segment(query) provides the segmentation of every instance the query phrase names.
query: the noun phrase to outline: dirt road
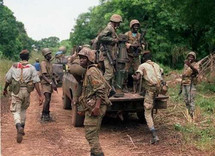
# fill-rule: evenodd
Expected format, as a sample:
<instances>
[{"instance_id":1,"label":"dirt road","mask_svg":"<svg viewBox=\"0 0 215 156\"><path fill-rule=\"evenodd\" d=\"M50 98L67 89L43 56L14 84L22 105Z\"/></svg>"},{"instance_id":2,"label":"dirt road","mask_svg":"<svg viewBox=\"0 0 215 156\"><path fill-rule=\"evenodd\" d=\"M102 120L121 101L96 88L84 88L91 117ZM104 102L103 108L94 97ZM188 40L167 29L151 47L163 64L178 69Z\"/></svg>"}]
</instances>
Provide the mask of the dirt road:
<instances>
[{"instance_id":1,"label":"dirt road","mask_svg":"<svg viewBox=\"0 0 215 156\"><path fill-rule=\"evenodd\" d=\"M71 125L71 110L64 110L62 107L62 98L61 100L62 91L60 87L58 92L53 94L51 105L51 114L54 118L54 122L46 123L41 123L40 118L42 107L38 105L36 92L33 92L31 96L31 104L27 112L27 121L25 130L26 134L21 144L16 143L16 131L11 113L9 111L9 99L2 99L1 128L1 151L2 156L56 156L89 156L89 146L84 136L84 128L76 128ZM188 146L183 145L182 141L182 137L179 132L175 132L171 122L167 119L171 112L160 111L155 117L155 121L160 141L159 145L150 145L149 142L151 136L146 125L140 124L136 118L133 115L125 125L116 119L106 119L102 126L100 134L100 142L106 156L155 156L160 155L164 156L193 155L204 155L207 153L203 153L192 147L192 145Z\"/></svg>"}]
</instances>

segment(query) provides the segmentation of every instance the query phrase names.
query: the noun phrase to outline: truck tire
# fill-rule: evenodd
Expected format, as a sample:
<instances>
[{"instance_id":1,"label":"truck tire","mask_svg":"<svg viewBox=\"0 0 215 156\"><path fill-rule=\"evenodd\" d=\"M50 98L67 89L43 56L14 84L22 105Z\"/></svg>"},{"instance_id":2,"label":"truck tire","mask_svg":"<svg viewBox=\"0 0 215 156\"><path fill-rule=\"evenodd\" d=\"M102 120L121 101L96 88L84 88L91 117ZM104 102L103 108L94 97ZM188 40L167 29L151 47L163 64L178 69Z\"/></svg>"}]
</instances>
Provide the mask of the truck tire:
<instances>
[{"instance_id":1,"label":"truck tire","mask_svg":"<svg viewBox=\"0 0 215 156\"><path fill-rule=\"evenodd\" d=\"M68 96L67 97L64 93L63 98L63 108L66 109L71 109L71 101Z\"/></svg>"},{"instance_id":2,"label":"truck tire","mask_svg":"<svg viewBox=\"0 0 215 156\"><path fill-rule=\"evenodd\" d=\"M73 105L72 114L72 125L75 127L82 127L84 122L84 116L79 116L81 115L77 114L77 106L75 105Z\"/></svg>"},{"instance_id":3,"label":"truck tire","mask_svg":"<svg viewBox=\"0 0 215 156\"><path fill-rule=\"evenodd\" d=\"M144 116L145 112L145 110L143 110L138 112L137 111L137 116L140 122L141 123L146 124L145 114Z\"/></svg>"}]
</instances>

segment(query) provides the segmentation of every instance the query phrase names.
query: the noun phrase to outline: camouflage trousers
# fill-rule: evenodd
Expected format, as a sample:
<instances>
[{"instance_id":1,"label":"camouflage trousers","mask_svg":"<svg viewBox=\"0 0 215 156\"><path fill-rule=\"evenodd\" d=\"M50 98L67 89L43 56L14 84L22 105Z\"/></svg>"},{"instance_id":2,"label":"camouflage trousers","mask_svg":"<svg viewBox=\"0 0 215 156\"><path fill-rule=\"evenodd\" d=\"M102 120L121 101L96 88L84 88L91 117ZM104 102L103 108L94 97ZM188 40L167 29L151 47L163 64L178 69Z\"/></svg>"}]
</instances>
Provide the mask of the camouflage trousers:
<instances>
[{"instance_id":1,"label":"camouflage trousers","mask_svg":"<svg viewBox=\"0 0 215 156\"><path fill-rule=\"evenodd\" d=\"M196 89L194 85L190 86L191 85L183 85L183 89L184 101L189 112L189 113L193 113L195 110L195 105L194 101L195 97Z\"/></svg>"},{"instance_id":2,"label":"camouflage trousers","mask_svg":"<svg viewBox=\"0 0 215 156\"><path fill-rule=\"evenodd\" d=\"M10 111L12 112L15 124L19 123L24 124L25 124L26 118L26 111L30 104L30 93L28 92L26 87L21 87L19 93L16 95L12 93L12 102L10 107Z\"/></svg>"},{"instance_id":3,"label":"camouflage trousers","mask_svg":"<svg viewBox=\"0 0 215 156\"><path fill-rule=\"evenodd\" d=\"M107 57L104 56L104 61L105 71L104 76L106 81L110 82L110 81L114 76L114 69L113 65L110 64L107 58Z\"/></svg>"},{"instance_id":4,"label":"camouflage trousers","mask_svg":"<svg viewBox=\"0 0 215 156\"><path fill-rule=\"evenodd\" d=\"M99 142L99 131L100 129L103 116L104 116L107 109L107 106L105 105L101 105L100 111L100 115L98 116L91 116L90 112L86 111L85 114L84 126L85 130L85 136L89 144L91 149L91 153L95 154L99 154L103 153L102 149Z\"/></svg>"},{"instance_id":5,"label":"camouflage trousers","mask_svg":"<svg viewBox=\"0 0 215 156\"><path fill-rule=\"evenodd\" d=\"M137 70L140 64L139 57L134 57L128 56L129 61L130 62L126 63L126 67L125 68L126 72L131 73L129 74L134 74Z\"/></svg>"},{"instance_id":6,"label":"camouflage trousers","mask_svg":"<svg viewBox=\"0 0 215 156\"><path fill-rule=\"evenodd\" d=\"M152 110L154 106L154 102L155 98L157 95L157 90L155 89L149 89L151 90L146 90L144 102L145 116L145 117L148 127L150 130L154 128L154 123L152 115Z\"/></svg>"}]
</instances>

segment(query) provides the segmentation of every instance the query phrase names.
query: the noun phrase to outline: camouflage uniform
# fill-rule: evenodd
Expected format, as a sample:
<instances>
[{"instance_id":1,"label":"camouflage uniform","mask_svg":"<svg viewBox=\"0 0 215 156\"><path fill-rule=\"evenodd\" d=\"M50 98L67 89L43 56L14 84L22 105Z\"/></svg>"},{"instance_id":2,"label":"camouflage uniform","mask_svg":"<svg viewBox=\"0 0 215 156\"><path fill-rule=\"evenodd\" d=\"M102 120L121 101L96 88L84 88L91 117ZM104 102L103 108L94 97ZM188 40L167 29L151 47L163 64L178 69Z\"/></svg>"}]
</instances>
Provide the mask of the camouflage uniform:
<instances>
[{"instance_id":1,"label":"camouflage uniform","mask_svg":"<svg viewBox=\"0 0 215 156\"><path fill-rule=\"evenodd\" d=\"M52 81L53 75L52 63L50 61L44 60L41 62L41 74L46 74L46 77L51 81ZM53 91L53 89L49 83L48 83L43 79L41 79L42 89L43 89L43 93L47 92L48 93L52 93Z\"/></svg>"},{"instance_id":2,"label":"camouflage uniform","mask_svg":"<svg viewBox=\"0 0 215 156\"><path fill-rule=\"evenodd\" d=\"M110 64L110 63L107 57L106 52L107 51L109 52L114 62L116 59L117 45L114 41L114 39L118 38L115 28L110 24L112 23L108 23L107 27L100 33L98 39L102 46L100 49L101 51L100 57L100 61L104 60L105 71L104 76L107 81L110 82L110 81L114 76L114 66Z\"/></svg>"},{"instance_id":3,"label":"camouflage uniform","mask_svg":"<svg viewBox=\"0 0 215 156\"><path fill-rule=\"evenodd\" d=\"M193 115L193 114L195 110L195 105L194 101L196 90L195 86L197 82L197 75L194 76L193 74L193 70L187 65L185 63L183 72L182 77L182 88L184 96L184 101L188 110L189 114ZM199 70L199 65L195 62L191 63L191 64L195 69ZM193 55L196 60L196 56L195 53L190 53L187 55Z\"/></svg>"},{"instance_id":4,"label":"camouflage uniform","mask_svg":"<svg viewBox=\"0 0 215 156\"><path fill-rule=\"evenodd\" d=\"M32 81L34 82L32 83L38 83L40 80L36 70L33 66L26 61L22 61L18 63L15 63L9 70L6 75L6 82L11 83L13 79L21 82L20 87L18 94L16 94L12 92L12 99L11 103L10 110L12 113L14 118L15 124L21 123L21 125L25 126L26 116L26 111L30 104L30 93L27 89L27 84Z\"/></svg>"},{"instance_id":5,"label":"camouflage uniform","mask_svg":"<svg viewBox=\"0 0 215 156\"><path fill-rule=\"evenodd\" d=\"M82 104L86 111L85 112L85 121L84 119L85 132L86 136L85 136L89 143L91 148L91 154L98 155L102 155L103 153L99 141L99 132L101 125L102 119L105 114L107 107L110 103L108 96L109 88L107 87L107 83L104 78L101 72L97 67L95 64L88 66L85 76L83 85L82 94L80 98L80 101L84 100ZM100 115L98 116L93 116L92 113L92 109L94 108L95 104L97 98L103 99L102 100L102 102L100 106Z\"/></svg>"},{"instance_id":6,"label":"camouflage uniform","mask_svg":"<svg viewBox=\"0 0 215 156\"><path fill-rule=\"evenodd\" d=\"M127 51L128 51L129 62L127 63L126 64L126 71L133 74L138 68L140 64L140 58L139 58L141 50L142 50L141 47L137 48L134 52L134 48L130 47ZM127 32L124 34L128 36L128 42L126 42L132 45L133 44L140 44L140 40L141 34L137 32L135 37L134 35L133 37L132 32L132 31L128 31L130 32Z\"/></svg>"}]
</instances>

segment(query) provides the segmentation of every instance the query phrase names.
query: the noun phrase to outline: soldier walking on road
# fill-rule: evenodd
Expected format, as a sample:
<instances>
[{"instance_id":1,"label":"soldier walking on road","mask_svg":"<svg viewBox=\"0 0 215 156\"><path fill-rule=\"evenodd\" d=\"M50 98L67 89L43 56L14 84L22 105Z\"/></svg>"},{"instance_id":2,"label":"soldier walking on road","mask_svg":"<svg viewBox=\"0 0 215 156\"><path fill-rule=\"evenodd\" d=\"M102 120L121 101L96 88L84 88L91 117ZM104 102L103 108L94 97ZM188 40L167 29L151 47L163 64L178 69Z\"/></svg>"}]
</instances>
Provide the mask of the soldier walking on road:
<instances>
[{"instance_id":1,"label":"soldier walking on road","mask_svg":"<svg viewBox=\"0 0 215 156\"><path fill-rule=\"evenodd\" d=\"M133 78L139 81L142 75L143 84L145 91L144 107L145 113L145 117L148 127L152 134L152 138L151 143L153 144L158 142L159 140L159 139L156 133L153 120L152 113L152 112L154 105L155 98L158 94L160 90L162 81L163 81L161 74L162 70L159 65L154 62L151 61L151 55L149 51L146 51L143 55L144 63L139 66L137 71L135 75L133 75Z\"/></svg>"},{"instance_id":2,"label":"soldier walking on road","mask_svg":"<svg viewBox=\"0 0 215 156\"><path fill-rule=\"evenodd\" d=\"M80 58L80 65L85 68L87 69L84 79L82 91L82 94L79 100L82 107L82 111L79 107L79 114L81 114L81 111L86 113L85 114L85 118L84 122L85 130L85 136L91 148L91 156L104 156L104 154L100 145L99 140L99 132L101 125L102 119L105 114L108 105L110 105L110 102L108 98L108 95L111 87L110 86L104 78L100 70L98 69L96 64L92 64L95 62L95 52L92 50L88 48L83 48L78 54Z\"/></svg>"},{"instance_id":3,"label":"soldier walking on road","mask_svg":"<svg viewBox=\"0 0 215 156\"><path fill-rule=\"evenodd\" d=\"M194 99L196 90L195 86L197 82L197 79L199 67L197 63L195 62L196 60L196 56L195 52L190 52L189 54L188 52L187 58L186 58L183 72L182 77L182 83L181 81L182 88L184 95L184 99L187 109L186 113L188 118L188 121L191 121L194 119L194 115L195 107ZM191 116L191 120L190 119Z\"/></svg>"},{"instance_id":4,"label":"soldier walking on road","mask_svg":"<svg viewBox=\"0 0 215 156\"><path fill-rule=\"evenodd\" d=\"M105 70L104 75L105 79L110 85L114 85L114 66L116 59L118 46L117 48L118 38L118 37L116 33L116 29L119 27L121 22L122 22L122 18L121 16L117 14L113 14L110 19L110 21L104 30L100 33L98 37L98 41L101 45L100 51L101 49L101 55L103 54ZM101 56L100 58L102 58Z\"/></svg>"},{"instance_id":5,"label":"soldier walking on road","mask_svg":"<svg viewBox=\"0 0 215 156\"><path fill-rule=\"evenodd\" d=\"M57 89L55 81L53 74L51 59L52 58L51 51L49 48L44 48L42 51L42 53L45 59L41 63L41 82L43 93L45 97L45 100L43 104L43 108L42 112L41 121L51 121L52 119L50 115L50 109L51 95L53 91L53 90L57 91Z\"/></svg>"},{"instance_id":6,"label":"soldier walking on road","mask_svg":"<svg viewBox=\"0 0 215 156\"><path fill-rule=\"evenodd\" d=\"M17 143L21 143L23 138L26 118L26 111L30 104L30 94L33 90L35 86L37 92L39 96L39 104L42 105L43 99L41 92L40 93L39 82L40 80L36 70L35 67L28 63L29 58L29 54L28 50L22 50L20 53L20 58L22 61L13 64L13 65L9 70L6 75L6 81L3 93L3 95L7 96L7 87L9 86L11 92L12 98L10 109L11 113L12 112L16 127L17 131Z\"/></svg>"},{"instance_id":7,"label":"soldier walking on road","mask_svg":"<svg viewBox=\"0 0 215 156\"><path fill-rule=\"evenodd\" d=\"M128 54L129 61L126 65L125 83L125 90L127 87L127 82L129 73L131 75L135 73L135 72L138 68L140 64L140 60L141 52L142 52L144 48L144 44L142 44L143 39L141 39L141 35L138 31L140 27L140 24L138 20L134 19L130 21L130 29L132 29L124 34L128 36L128 42L127 40L126 46ZM136 81L133 81L133 91L136 92Z\"/></svg>"}]
</instances>

